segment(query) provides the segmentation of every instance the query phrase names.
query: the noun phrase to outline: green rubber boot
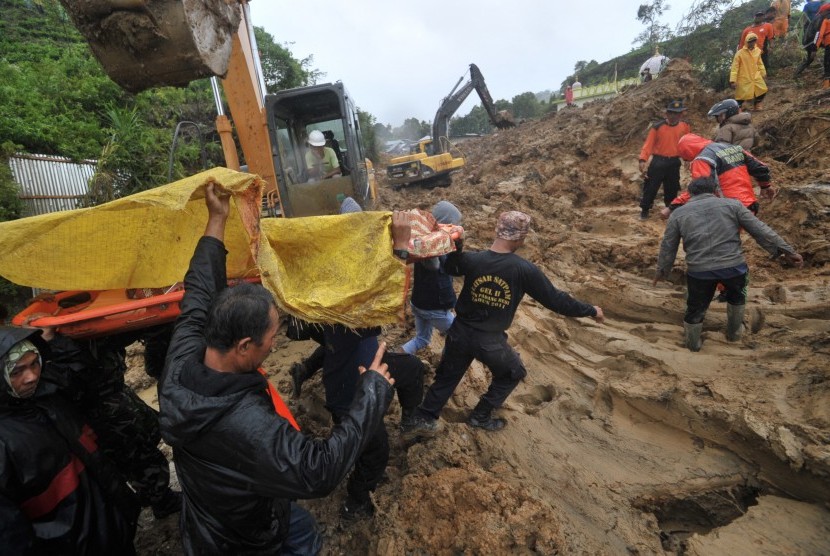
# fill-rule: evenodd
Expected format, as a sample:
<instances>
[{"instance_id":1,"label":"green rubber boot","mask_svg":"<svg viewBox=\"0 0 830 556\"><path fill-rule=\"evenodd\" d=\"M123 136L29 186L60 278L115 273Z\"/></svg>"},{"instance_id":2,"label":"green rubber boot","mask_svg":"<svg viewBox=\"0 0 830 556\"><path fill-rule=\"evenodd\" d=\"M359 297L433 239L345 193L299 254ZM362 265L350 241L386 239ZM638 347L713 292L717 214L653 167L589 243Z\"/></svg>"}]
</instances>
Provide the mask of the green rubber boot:
<instances>
[{"instance_id":1,"label":"green rubber boot","mask_svg":"<svg viewBox=\"0 0 830 556\"><path fill-rule=\"evenodd\" d=\"M740 340L744 329L743 323L743 319L745 311L745 305L737 305L727 304L727 327L726 336L728 341L733 342Z\"/></svg>"},{"instance_id":2,"label":"green rubber boot","mask_svg":"<svg viewBox=\"0 0 830 556\"><path fill-rule=\"evenodd\" d=\"M685 340L685 344L688 349L693 352L698 352L701 348L702 344L701 337L703 323L691 324L684 322Z\"/></svg>"}]
</instances>

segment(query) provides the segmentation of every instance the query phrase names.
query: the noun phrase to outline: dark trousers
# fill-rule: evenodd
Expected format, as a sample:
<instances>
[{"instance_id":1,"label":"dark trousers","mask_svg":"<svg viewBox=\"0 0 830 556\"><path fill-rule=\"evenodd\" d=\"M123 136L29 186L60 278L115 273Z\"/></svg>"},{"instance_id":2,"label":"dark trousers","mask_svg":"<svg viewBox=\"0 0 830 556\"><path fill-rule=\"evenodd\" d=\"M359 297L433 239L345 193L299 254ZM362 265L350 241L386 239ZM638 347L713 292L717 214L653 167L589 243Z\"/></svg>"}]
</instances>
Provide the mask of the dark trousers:
<instances>
[{"instance_id":1,"label":"dark trousers","mask_svg":"<svg viewBox=\"0 0 830 556\"><path fill-rule=\"evenodd\" d=\"M719 283L723 284L727 303L734 305L745 305L747 288L749 281L748 272L729 279L700 279L687 275L687 306L684 321L689 324L698 324L703 322L706 313Z\"/></svg>"},{"instance_id":2,"label":"dark trousers","mask_svg":"<svg viewBox=\"0 0 830 556\"><path fill-rule=\"evenodd\" d=\"M315 520L307 510L293 502L290 505L290 515L289 520L288 533L278 554L281 556L300 556L315 555L319 554L322 548L323 540L317 529Z\"/></svg>"},{"instance_id":3,"label":"dark trousers","mask_svg":"<svg viewBox=\"0 0 830 556\"><path fill-rule=\"evenodd\" d=\"M643 193L640 206L643 210L647 211L651 209L662 183L664 198L664 205L668 207L677 195L679 190L680 180L680 170L681 162L679 158L669 158L654 155L648 169L648 178L644 181Z\"/></svg>"},{"instance_id":4,"label":"dark trousers","mask_svg":"<svg viewBox=\"0 0 830 556\"><path fill-rule=\"evenodd\" d=\"M359 374L358 366L363 366L368 369L378 348L377 333L361 333L341 326L325 327L325 357L323 365L323 383L326 395L326 406L331 412L334 420L337 424L346 414L354 397ZM388 462L390 449L386 427L382 423L375 431L365 448L356 461L354 470L347 483L347 492L352 499L364 502L369 500L369 493L375 489L380 481Z\"/></svg>"},{"instance_id":5,"label":"dark trousers","mask_svg":"<svg viewBox=\"0 0 830 556\"><path fill-rule=\"evenodd\" d=\"M824 68L823 79L830 79L830 46L824 46L824 53L823 64Z\"/></svg>"},{"instance_id":6,"label":"dark trousers","mask_svg":"<svg viewBox=\"0 0 830 556\"><path fill-rule=\"evenodd\" d=\"M436 420L474 359L479 361L488 367L492 375L491 382L487 391L480 399L492 408L498 408L526 375L526 370L519 356L507 343L507 335L503 332L482 332L467 326L457 317L448 332L441 360L436 370L435 380L428 390L420 407L421 411Z\"/></svg>"}]
</instances>

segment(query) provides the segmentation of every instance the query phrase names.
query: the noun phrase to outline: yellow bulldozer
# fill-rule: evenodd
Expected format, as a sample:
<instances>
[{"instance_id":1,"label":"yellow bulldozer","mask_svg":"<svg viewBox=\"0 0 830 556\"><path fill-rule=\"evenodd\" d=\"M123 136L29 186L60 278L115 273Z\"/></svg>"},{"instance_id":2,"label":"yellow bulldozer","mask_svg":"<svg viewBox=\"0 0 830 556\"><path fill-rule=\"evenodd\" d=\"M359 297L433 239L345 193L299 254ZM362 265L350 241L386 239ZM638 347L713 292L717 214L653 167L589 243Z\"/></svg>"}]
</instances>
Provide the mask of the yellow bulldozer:
<instances>
[{"instance_id":1,"label":"yellow bulldozer","mask_svg":"<svg viewBox=\"0 0 830 556\"><path fill-rule=\"evenodd\" d=\"M497 111L480 70L475 64L469 64L470 79L459 89L464 76L459 79L451 91L442 101L433 121L431 139L421 139L412 149L410 154L392 159L387 167L387 177L390 184L395 188L411 185L418 185L429 188L437 186L445 187L451 185L451 173L463 167L465 163L463 156L454 149L448 138L449 120L474 89L476 90L489 117L492 124L502 130L516 125L508 111Z\"/></svg>"},{"instance_id":2,"label":"yellow bulldozer","mask_svg":"<svg viewBox=\"0 0 830 556\"><path fill-rule=\"evenodd\" d=\"M212 77L217 109L216 127L221 139L227 168L239 170L241 166L233 134L235 130L247 170L261 176L267 183L267 204L272 215L299 216L338 213L338 195L351 196L364 206L375 197L372 163L365 157L355 104L341 83L319 85L266 94L247 0L59 0L85 39L107 74L124 89L134 93L156 86L182 86L196 79ZM337 179L315 180L308 176L305 162L306 138L314 129L330 131L345 149L343 175ZM217 76L220 77L232 120L225 116Z\"/></svg>"}]
</instances>

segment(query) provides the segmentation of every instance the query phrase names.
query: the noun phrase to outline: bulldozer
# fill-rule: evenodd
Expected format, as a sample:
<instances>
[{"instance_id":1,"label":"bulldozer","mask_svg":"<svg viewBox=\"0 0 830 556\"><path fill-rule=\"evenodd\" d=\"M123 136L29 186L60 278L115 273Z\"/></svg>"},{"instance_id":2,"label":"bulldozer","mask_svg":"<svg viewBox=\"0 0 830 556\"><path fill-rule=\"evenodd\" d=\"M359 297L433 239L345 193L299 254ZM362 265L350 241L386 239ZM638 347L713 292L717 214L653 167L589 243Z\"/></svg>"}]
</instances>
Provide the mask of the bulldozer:
<instances>
[{"instance_id":1,"label":"bulldozer","mask_svg":"<svg viewBox=\"0 0 830 556\"><path fill-rule=\"evenodd\" d=\"M298 216L336 214L339 208L338 196L352 196L364 207L375 198L373 165L365 156L355 104L342 83L319 85L266 94L247 0L59 0L109 77L125 90L135 93L156 86L183 86L194 80L208 77L212 78L217 110L216 127L221 139L226 166L237 171L241 166L233 133L235 129L247 171L257 174L266 181L265 213L271 216ZM304 162L305 139L313 129L331 131L340 144L345 146L349 169L341 177L319 181L308 178ZM221 84L232 120L225 113L217 77L221 77Z\"/></svg>"},{"instance_id":2,"label":"bulldozer","mask_svg":"<svg viewBox=\"0 0 830 556\"><path fill-rule=\"evenodd\" d=\"M474 89L477 92L492 124L502 130L516 125L509 111L497 111L481 72L475 64L470 64L469 69L470 79L459 88L464 76L460 78L447 96L442 99L433 121L431 138L420 140L412 149L410 154L392 159L387 167L387 178L393 189L413 184L429 188L439 186L446 187L451 185L451 174L465 165L465 158L453 146L448 139L449 120Z\"/></svg>"}]
</instances>

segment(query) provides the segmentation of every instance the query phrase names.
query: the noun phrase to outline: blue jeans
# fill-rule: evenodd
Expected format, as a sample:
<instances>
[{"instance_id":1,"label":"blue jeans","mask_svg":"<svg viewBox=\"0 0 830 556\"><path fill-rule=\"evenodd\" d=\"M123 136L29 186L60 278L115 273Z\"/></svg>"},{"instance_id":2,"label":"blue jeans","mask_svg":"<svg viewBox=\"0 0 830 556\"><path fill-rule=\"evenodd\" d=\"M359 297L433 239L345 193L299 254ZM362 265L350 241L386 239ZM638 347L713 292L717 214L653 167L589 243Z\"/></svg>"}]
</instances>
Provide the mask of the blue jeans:
<instances>
[{"instance_id":1,"label":"blue jeans","mask_svg":"<svg viewBox=\"0 0 830 556\"><path fill-rule=\"evenodd\" d=\"M290 508L290 512L288 536L284 541L279 553L282 556L294 556L317 555L321 551L323 542L322 537L317 530L316 522L309 512L292 501Z\"/></svg>"},{"instance_id":2,"label":"blue jeans","mask_svg":"<svg viewBox=\"0 0 830 556\"><path fill-rule=\"evenodd\" d=\"M442 333L446 334L452 324L455 317L453 313L449 310L426 310L420 309L411 304L411 308L415 321L416 337L406 343L402 347L403 351L412 355L430 344L434 327Z\"/></svg>"}]
</instances>

